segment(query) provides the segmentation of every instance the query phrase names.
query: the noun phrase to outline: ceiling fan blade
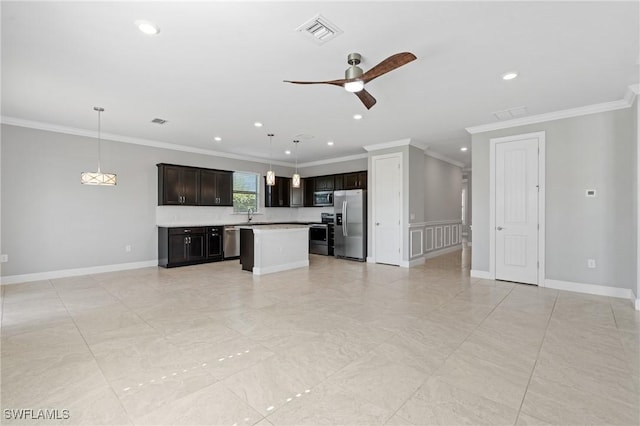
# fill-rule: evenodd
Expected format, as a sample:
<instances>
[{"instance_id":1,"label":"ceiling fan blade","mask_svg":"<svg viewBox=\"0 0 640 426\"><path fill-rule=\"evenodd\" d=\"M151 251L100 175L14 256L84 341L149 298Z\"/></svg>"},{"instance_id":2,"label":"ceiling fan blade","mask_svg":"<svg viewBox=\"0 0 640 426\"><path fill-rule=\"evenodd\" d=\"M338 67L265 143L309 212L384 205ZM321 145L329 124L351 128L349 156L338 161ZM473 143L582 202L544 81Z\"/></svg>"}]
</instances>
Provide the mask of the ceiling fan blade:
<instances>
[{"instance_id":1,"label":"ceiling fan blade","mask_svg":"<svg viewBox=\"0 0 640 426\"><path fill-rule=\"evenodd\" d=\"M343 79L338 79L340 80L322 81L311 82L305 81L296 81L284 80L282 81L287 82L295 84L327 84L339 86L343 86L344 84L347 80Z\"/></svg>"},{"instance_id":2,"label":"ceiling fan blade","mask_svg":"<svg viewBox=\"0 0 640 426\"><path fill-rule=\"evenodd\" d=\"M367 89L362 89L361 91L357 92L355 92L355 95L360 99L367 109L369 109L375 105L377 101L376 100L370 93L365 90Z\"/></svg>"},{"instance_id":3,"label":"ceiling fan blade","mask_svg":"<svg viewBox=\"0 0 640 426\"><path fill-rule=\"evenodd\" d=\"M418 58L415 55L409 52L403 52L390 56L363 74L361 79L366 83L384 74L394 70Z\"/></svg>"}]
</instances>

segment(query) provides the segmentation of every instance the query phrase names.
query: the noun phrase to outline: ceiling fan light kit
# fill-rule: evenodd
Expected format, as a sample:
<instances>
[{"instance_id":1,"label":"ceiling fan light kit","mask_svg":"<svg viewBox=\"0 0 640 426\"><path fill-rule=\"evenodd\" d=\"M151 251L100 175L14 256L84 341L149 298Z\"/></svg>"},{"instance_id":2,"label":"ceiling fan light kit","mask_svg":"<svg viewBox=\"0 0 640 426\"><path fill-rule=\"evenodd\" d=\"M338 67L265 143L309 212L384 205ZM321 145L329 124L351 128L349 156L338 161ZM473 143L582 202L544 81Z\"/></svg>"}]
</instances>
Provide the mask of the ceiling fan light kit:
<instances>
[{"instance_id":1,"label":"ceiling fan light kit","mask_svg":"<svg viewBox=\"0 0 640 426\"><path fill-rule=\"evenodd\" d=\"M348 55L347 61L350 66L345 72L345 79L312 82L284 80L286 82L297 84L328 84L337 86L341 86L346 90L355 94L368 109L372 108L377 102L375 98L364 88L365 84L380 76L396 69L416 59L415 55L409 52L401 52L387 58L366 72L357 66L361 61L362 57L359 53L352 53Z\"/></svg>"}]
</instances>

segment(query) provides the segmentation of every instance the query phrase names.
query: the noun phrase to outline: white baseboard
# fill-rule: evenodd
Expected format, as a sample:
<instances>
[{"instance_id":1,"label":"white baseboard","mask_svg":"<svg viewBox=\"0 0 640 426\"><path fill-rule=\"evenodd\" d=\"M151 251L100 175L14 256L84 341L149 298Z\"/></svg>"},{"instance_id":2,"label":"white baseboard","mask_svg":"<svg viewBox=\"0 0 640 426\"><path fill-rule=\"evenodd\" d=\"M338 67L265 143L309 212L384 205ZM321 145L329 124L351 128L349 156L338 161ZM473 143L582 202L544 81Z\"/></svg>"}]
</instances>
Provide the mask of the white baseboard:
<instances>
[{"instance_id":1,"label":"white baseboard","mask_svg":"<svg viewBox=\"0 0 640 426\"><path fill-rule=\"evenodd\" d=\"M260 268L253 266L253 275L263 275L293 269L305 267L309 267L309 262L307 258L307 260L272 266Z\"/></svg>"},{"instance_id":2,"label":"white baseboard","mask_svg":"<svg viewBox=\"0 0 640 426\"><path fill-rule=\"evenodd\" d=\"M634 306L635 310L636 310L640 311L640 298L637 297L633 291L631 291L631 300Z\"/></svg>"},{"instance_id":3,"label":"white baseboard","mask_svg":"<svg viewBox=\"0 0 640 426\"><path fill-rule=\"evenodd\" d=\"M374 258L369 256L367 256L366 261L366 263L376 263Z\"/></svg>"},{"instance_id":4,"label":"white baseboard","mask_svg":"<svg viewBox=\"0 0 640 426\"><path fill-rule=\"evenodd\" d=\"M420 256L408 261L401 261L399 266L402 267L409 268L424 264L425 260L425 256Z\"/></svg>"},{"instance_id":5,"label":"white baseboard","mask_svg":"<svg viewBox=\"0 0 640 426\"><path fill-rule=\"evenodd\" d=\"M36 273L0 277L1 285L5 285L44 280L94 274L151 267L158 265L158 259L146 261L118 264L63 270L51 271Z\"/></svg>"},{"instance_id":6,"label":"white baseboard","mask_svg":"<svg viewBox=\"0 0 640 426\"><path fill-rule=\"evenodd\" d=\"M629 289L598 285L572 282L547 279L545 281L545 287L555 289L589 294L627 299L632 300L633 295L633 291ZM637 305L637 299L636 301L636 307Z\"/></svg>"},{"instance_id":7,"label":"white baseboard","mask_svg":"<svg viewBox=\"0 0 640 426\"><path fill-rule=\"evenodd\" d=\"M462 244L455 244L457 245L450 246L445 248L432 251L429 252L424 255L424 258L429 259L437 257L441 255L454 252L462 249Z\"/></svg>"},{"instance_id":8,"label":"white baseboard","mask_svg":"<svg viewBox=\"0 0 640 426\"><path fill-rule=\"evenodd\" d=\"M470 272L470 277L472 278L476 278L492 280L496 278L495 277L491 275L489 271L475 270L472 269Z\"/></svg>"}]
</instances>

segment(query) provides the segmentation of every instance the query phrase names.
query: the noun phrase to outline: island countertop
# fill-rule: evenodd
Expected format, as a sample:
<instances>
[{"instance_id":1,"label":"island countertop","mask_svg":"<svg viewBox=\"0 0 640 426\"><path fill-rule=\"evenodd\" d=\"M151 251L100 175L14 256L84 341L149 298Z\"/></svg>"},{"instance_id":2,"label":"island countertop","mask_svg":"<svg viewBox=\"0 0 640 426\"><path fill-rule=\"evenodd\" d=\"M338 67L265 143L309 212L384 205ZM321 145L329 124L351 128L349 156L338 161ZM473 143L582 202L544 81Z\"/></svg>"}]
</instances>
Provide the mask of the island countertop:
<instances>
[{"instance_id":1,"label":"island countertop","mask_svg":"<svg viewBox=\"0 0 640 426\"><path fill-rule=\"evenodd\" d=\"M306 224L256 224L252 225L234 225L240 229L252 229L255 233L274 231L293 230L297 230L303 228L307 228L310 226Z\"/></svg>"}]
</instances>

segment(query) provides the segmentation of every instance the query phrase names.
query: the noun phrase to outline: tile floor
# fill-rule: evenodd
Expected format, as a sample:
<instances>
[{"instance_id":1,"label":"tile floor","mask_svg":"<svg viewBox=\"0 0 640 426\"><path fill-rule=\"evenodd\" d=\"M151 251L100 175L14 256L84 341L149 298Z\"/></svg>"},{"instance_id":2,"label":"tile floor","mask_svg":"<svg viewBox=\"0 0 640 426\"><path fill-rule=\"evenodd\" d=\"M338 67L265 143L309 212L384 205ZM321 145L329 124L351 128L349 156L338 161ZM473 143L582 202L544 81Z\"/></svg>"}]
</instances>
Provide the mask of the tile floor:
<instances>
[{"instance_id":1,"label":"tile floor","mask_svg":"<svg viewBox=\"0 0 640 426\"><path fill-rule=\"evenodd\" d=\"M427 261L424 266L410 269L345 261L311 255L311 267L256 278L241 270L237 261L170 269L153 268L37 282L2 287L1 395L3 424L260 425L370 425L483 424L528 425L639 424L640 317L629 301L469 278L469 249ZM18 409L33 409L32 417L53 413L68 420L14 420Z\"/></svg>"}]
</instances>

